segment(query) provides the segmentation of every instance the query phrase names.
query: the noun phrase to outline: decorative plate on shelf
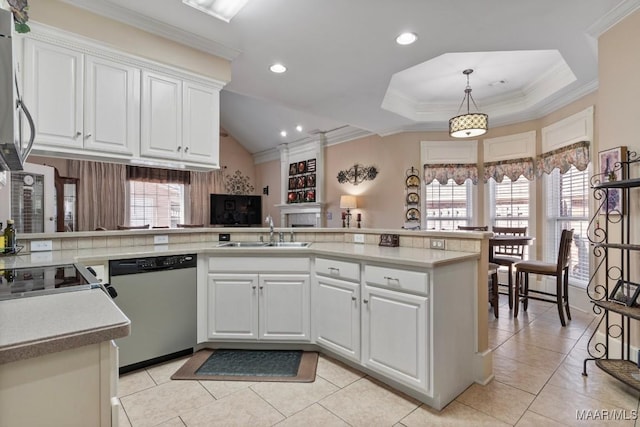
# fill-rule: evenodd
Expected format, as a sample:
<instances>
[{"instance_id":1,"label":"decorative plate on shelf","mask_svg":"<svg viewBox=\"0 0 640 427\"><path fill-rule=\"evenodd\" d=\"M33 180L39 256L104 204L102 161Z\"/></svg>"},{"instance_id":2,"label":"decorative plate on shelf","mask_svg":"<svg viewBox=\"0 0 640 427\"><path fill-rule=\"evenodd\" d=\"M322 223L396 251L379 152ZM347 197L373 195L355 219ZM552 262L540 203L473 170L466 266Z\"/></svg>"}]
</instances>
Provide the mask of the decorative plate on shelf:
<instances>
[{"instance_id":1,"label":"decorative plate on shelf","mask_svg":"<svg viewBox=\"0 0 640 427\"><path fill-rule=\"evenodd\" d=\"M415 192L411 192L407 194L406 199L407 204L418 204L419 202L419 194Z\"/></svg>"},{"instance_id":2,"label":"decorative plate on shelf","mask_svg":"<svg viewBox=\"0 0 640 427\"><path fill-rule=\"evenodd\" d=\"M415 208L410 208L412 209L408 209L406 213L406 219L409 221L416 221L420 219L420 214L419 210Z\"/></svg>"},{"instance_id":3,"label":"decorative plate on shelf","mask_svg":"<svg viewBox=\"0 0 640 427\"><path fill-rule=\"evenodd\" d=\"M419 187L420 185L420 178L416 175L409 175L406 179L406 186L409 187Z\"/></svg>"}]
</instances>

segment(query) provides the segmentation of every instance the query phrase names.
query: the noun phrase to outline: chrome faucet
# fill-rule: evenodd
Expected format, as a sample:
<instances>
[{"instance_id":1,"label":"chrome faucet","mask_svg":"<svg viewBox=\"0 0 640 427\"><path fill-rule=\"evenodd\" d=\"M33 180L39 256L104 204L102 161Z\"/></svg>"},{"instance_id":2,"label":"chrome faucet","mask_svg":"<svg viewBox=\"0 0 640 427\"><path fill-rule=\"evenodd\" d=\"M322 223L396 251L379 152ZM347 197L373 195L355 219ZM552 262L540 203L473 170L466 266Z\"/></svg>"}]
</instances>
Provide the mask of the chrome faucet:
<instances>
[{"instance_id":1,"label":"chrome faucet","mask_svg":"<svg viewBox=\"0 0 640 427\"><path fill-rule=\"evenodd\" d=\"M269 236L269 243L273 243L275 242L274 235L274 225L273 220L271 215L268 215L265 220L266 221L264 222L269 224L270 231Z\"/></svg>"},{"instance_id":2,"label":"chrome faucet","mask_svg":"<svg viewBox=\"0 0 640 427\"><path fill-rule=\"evenodd\" d=\"M293 228L290 232L290 242L294 242L295 240Z\"/></svg>"}]
</instances>

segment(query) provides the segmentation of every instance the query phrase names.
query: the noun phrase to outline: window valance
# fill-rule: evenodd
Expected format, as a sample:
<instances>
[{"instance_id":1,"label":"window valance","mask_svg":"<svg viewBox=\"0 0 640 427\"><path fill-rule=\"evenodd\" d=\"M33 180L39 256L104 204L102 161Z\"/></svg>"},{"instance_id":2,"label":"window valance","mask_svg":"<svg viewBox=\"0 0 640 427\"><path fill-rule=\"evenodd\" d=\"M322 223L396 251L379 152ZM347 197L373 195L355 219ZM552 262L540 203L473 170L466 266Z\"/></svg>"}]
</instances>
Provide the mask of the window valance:
<instances>
[{"instance_id":1,"label":"window valance","mask_svg":"<svg viewBox=\"0 0 640 427\"><path fill-rule=\"evenodd\" d=\"M424 176L425 184L431 184L435 179L442 185L446 185L451 178L458 185L462 185L467 179L471 179L473 184L477 184L478 180L478 171L477 164L424 164Z\"/></svg>"},{"instance_id":2,"label":"window valance","mask_svg":"<svg viewBox=\"0 0 640 427\"><path fill-rule=\"evenodd\" d=\"M126 174L127 180L148 181L146 182L166 183L190 184L190 171L153 168L127 165L126 170Z\"/></svg>"},{"instance_id":3,"label":"window valance","mask_svg":"<svg viewBox=\"0 0 640 427\"><path fill-rule=\"evenodd\" d=\"M535 163L533 158L523 158L519 159L515 159L484 163L484 182L487 182L491 177L497 182L502 182L505 176L509 178L512 181L516 181L520 176L524 176L527 180L533 180L535 176Z\"/></svg>"},{"instance_id":4,"label":"window valance","mask_svg":"<svg viewBox=\"0 0 640 427\"><path fill-rule=\"evenodd\" d=\"M555 168L559 168L561 175L565 173L574 165L580 171L585 170L590 162L589 151L589 141L582 141L545 153L536 158L536 174L539 178L545 173L550 174Z\"/></svg>"}]
</instances>

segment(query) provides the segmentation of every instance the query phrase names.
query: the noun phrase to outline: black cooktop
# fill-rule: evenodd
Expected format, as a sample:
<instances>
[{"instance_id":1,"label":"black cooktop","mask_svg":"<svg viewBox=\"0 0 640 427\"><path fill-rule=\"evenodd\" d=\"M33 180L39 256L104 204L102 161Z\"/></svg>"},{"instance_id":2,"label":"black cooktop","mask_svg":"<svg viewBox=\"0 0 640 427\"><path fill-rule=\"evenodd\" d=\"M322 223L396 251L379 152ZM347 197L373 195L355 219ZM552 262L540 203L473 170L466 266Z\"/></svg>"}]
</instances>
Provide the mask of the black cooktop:
<instances>
[{"instance_id":1,"label":"black cooktop","mask_svg":"<svg viewBox=\"0 0 640 427\"><path fill-rule=\"evenodd\" d=\"M0 267L0 300L28 296L34 296L52 293L89 289L95 287L100 287L96 279L83 267L76 264L65 264L61 265L19 268L14 268Z\"/></svg>"}]
</instances>

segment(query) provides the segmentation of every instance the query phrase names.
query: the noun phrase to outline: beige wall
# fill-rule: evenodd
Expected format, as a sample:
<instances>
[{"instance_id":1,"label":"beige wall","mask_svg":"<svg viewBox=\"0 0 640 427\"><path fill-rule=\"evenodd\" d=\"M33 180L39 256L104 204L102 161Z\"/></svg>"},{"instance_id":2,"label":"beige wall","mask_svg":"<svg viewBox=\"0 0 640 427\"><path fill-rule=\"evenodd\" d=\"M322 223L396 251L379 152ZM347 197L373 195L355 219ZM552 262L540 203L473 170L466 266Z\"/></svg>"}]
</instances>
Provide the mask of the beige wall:
<instances>
[{"instance_id":1,"label":"beige wall","mask_svg":"<svg viewBox=\"0 0 640 427\"><path fill-rule=\"evenodd\" d=\"M224 137L220 136L220 165L225 176L232 175L239 169L242 175L248 177L252 186L254 186L254 194L261 195L262 187L256 182L256 168L251 154L231 136Z\"/></svg>"},{"instance_id":2,"label":"beige wall","mask_svg":"<svg viewBox=\"0 0 640 427\"><path fill-rule=\"evenodd\" d=\"M420 141L443 141L450 140L452 145L459 141L450 138L446 132L407 132L384 137L374 135L327 147L325 154L325 196L326 210L331 213L332 219L327 221L327 227L341 227L339 200L341 194L352 194L357 196L358 206L353 212L363 214L363 228L399 229L403 225L405 210L404 206L406 170L412 166L419 169L421 177L423 173L420 157ZM485 138L492 138L535 130L537 135L537 151L541 153L541 132L542 128L596 104L598 100L597 93L592 93L567 106L539 119L490 129ZM374 181L366 181L358 185L337 183L337 175L339 171L352 167L356 163L366 166L376 166L380 172ZM267 179L270 183L270 193L277 193L276 199L267 201L269 207L280 202L280 171L278 162L269 162L277 165L267 167L262 164L257 165L258 170L265 168L269 170L269 175L257 172L258 185L264 186ZM541 203L534 203L538 223L535 229L541 231L544 219ZM480 207L473 223L479 224L487 223L484 207ZM478 160L480 165L484 162L482 140L478 141ZM479 201L485 200L485 186L480 184L477 188ZM536 186L536 201L542 199L542 186ZM597 139L591 143L597 148ZM481 167L479 172L484 173Z\"/></svg>"},{"instance_id":3,"label":"beige wall","mask_svg":"<svg viewBox=\"0 0 640 427\"><path fill-rule=\"evenodd\" d=\"M261 194L262 188L268 186L269 188L269 194L263 197L263 216L271 215L274 221L274 225L281 226L280 217L280 210L274 206L281 203L281 196L280 192L281 187L280 182L280 161L278 160L262 163L256 165L256 180L258 183L258 194Z\"/></svg>"},{"instance_id":4,"label":"beige wall","mask_svg":"<svg viewBox=\"0 0 640 427\"><path fill-rule=\"evenodd\" d=\"M99 16L57 0L29 0L29 14L31 20L90 38L128 53L191 71L226 83L231 80L231 66L229 61L194 49L104 17Z\"/></svg>"}]
</instances>

